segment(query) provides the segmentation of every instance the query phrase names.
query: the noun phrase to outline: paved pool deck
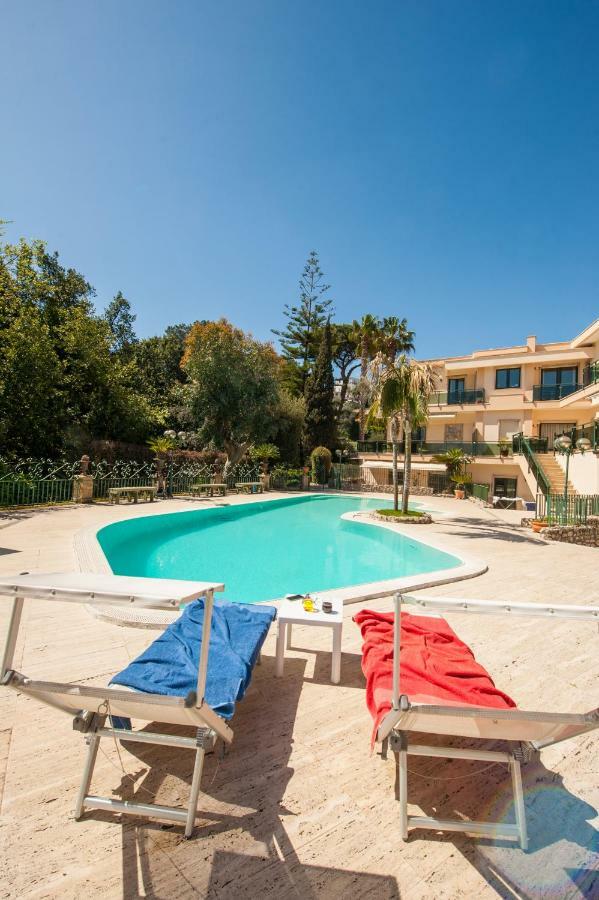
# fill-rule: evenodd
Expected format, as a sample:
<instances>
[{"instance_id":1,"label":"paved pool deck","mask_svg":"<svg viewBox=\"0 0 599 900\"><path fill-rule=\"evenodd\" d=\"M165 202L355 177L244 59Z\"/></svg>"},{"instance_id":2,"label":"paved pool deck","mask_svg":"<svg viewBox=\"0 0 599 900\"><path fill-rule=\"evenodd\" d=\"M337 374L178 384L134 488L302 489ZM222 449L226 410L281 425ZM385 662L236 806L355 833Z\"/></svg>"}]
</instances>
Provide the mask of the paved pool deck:
<instances>
[{"instance_id":1,"label":"paved pool deck","mask_svg":"<svg viewBox=\"0 0 599 900\"><path fill-rule=\"evenodd\" d=\"M590 735L544 750L540 761L523 767L530 841L528 854L502 841L478 840L461 835L414 832L407 843L400 842L393 754L385 761L369 749L371 721L365 706L359 631L350 618L361 604L345 606L341 684L330 684L330 630L296 626L281 681L274 678L275 628L269 636L251 688L234 719L235 740L227 757L207 756L195 839L185 842L180 829L134 819L123 822L98 811L75 823L72 813L85 750L82 736L72 731L69 719L29 698L0 690L0 896L9 898L102 896L110 898L340 898L599 897L599 734ZM476 578L422 591L427 595L599 605L599 550L544 541L519 526L522 512L486 510L467 501L424 497L425 504L441 512L432 526L418 526L407 532L417 538L421 527L453 553L483 558L489 569ZM599 634L592 624L452 616L450 622L503 689L523 708L581 712L597 705L599 694ZM82 607L27 601L15 663L22 672L47 679L105 682L151 641L153 632L122 628L92 619ZM73 546L76 533L128 517L209 505L210 501L176 501L130 506L65 506L0 516L0 573L79 570L82 563ZM499 766L474 775L483 764L410 759L410 798L423 812L441 817L509 815L509 775ZM191 771L191 753L138 746L133 753L105 742L94 776L93 791L127 799L138 791L138 798L173 804L185 802ZM0 639L6 633L8 605L0 599ZM390 609L390 598L367 601L375 609ZM227 502L253 502L257 498L232 496Z\"/></svg>"}]
</instances>

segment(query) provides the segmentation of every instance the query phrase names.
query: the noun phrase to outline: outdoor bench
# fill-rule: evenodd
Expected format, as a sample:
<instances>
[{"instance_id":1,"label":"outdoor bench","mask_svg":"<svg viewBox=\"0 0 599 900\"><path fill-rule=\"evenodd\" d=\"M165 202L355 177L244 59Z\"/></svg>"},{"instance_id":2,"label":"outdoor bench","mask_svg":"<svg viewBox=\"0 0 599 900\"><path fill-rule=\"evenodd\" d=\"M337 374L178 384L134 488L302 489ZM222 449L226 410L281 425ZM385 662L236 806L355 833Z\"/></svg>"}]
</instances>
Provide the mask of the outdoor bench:
<instances>
[{"instance_id":1,"label":"outdoor bench","mask_svg":"<svg viewBox=\"0 0 599 900\"><path fill-rule=\"evenodd\" d=\"M226 483L197 483L191 485L190 490L191 494L200 496L205 493L211 498L215 493L225 497L227 492L227 487Z\"/></svg>"},{"instance_id":2,"label":"outdoor bench","mask_svg":"<svg viewBox=\"0 0 599 900\"><path fill-rule=\"evenodd\" d=\"M138 499L147 500L151 502L155 499L157 491L157 486L147 486L125 487L115 487L109 488L108 495L111 504L115 502L119 504L121 499L137 503Z\"/></svg>"},{"instance_id":3,"label":"outdoor bench","mask_svg":"<svg viewBox=\"0 0 599 900\"><path fill-rule=\"evenodd\" d=\"M264 488L262 482L244 482L236 483L235 487L238 492L251 494L256 493L263 493Z\"/></svg>"}]
</instances>

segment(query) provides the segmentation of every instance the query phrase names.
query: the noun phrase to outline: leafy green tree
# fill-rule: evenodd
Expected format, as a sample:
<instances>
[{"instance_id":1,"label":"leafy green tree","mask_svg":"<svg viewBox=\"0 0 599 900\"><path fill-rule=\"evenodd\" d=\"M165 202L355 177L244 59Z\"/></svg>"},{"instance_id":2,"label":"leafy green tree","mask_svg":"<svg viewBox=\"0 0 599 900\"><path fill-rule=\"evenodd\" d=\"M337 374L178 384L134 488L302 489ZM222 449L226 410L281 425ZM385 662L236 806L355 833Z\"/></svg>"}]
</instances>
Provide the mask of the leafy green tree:
<instances>
[{"instance_id":1,"label":"leafy green tree","mask_svg":"<svg viewBox=\"0 0 599 900\"><path fill-rule=\"evenodd\" d=\"M259 342L223 319L217 322L196 323L191 328L187 338L183 365L191 380L189 388L190 408L198 435L205 444L211 443L226 452L228 467L235 466L255 441L265 441L271 437L276 427L276 414L279 402L278 359L271 345Z\"/></svg>"},{"instance_id":2,"label":"leafy green tree","mask_svg":"<svg viewBox=\"0 0 599 900\"><path fill-rule=\"evenodd\" d=\"M134 346L134 357L139 389L156 408L164 409L165 413L173 407L185 405L179 389L188 382L188 377L181 364L185 349L185 341L190 326L183 324L168 326L163 335L142 339Z\"/></svg>"},{"instance_id":3,"label":"leafy green tree","mask_svg":"<svg viewBox=\"0 0 599 900\"><path fill-rule=\"evenodd\" d=\"M122 355L128 355L137 339L134 329L134 323L136 319L136 315L132 313L129 301L119 291L108 305L103 316L109 327L112 337L111 348L112 352Z\"/></svg>"},{"instance_id":4,"label":"leafy green tree","mask_svg":"<svg viewBox=\"0 0 599 900\"><path fill-rule=\"evenodd\" d=\"M320 445L330 448L334 448L336 441L336 412L334 402L334 382L332 362L332 335L330 323L327 322L314 369L306 384L305 396L306 404L306 414L304 426L304 441L305 447L309 453L315 447Z\"/></svg>"},{"instance_id":5,"label":"leafy green tree","mask_svg":"<svg viewBox=\"0 0 599 900\"><path fill-rule=\"evenodd\" d=\"M281 386L279 394L279 400L276 412L274 429L272 435L273 442L279 448L282 461L295 466L299 465L301 456L301 443L306 411L305 397L293 394Z\"/></svg>"},{"instance_id":6,"label":"leafy green tree","mask_svg":"<svg viewBox=\"0 0 599 900\"><path fill-rule=\"evenodd\" d=\"M283 355L288 364L288 376L289 384L296 393L304 394L307 381L317 354L320 335L326 321L332 315L332 299L326 296L330 288L321 269L317 252L313 249L309 256L300 279L300 299L297 305L285 304L284 313L288 321L285 329L281 331L273 329L273 333L279 337Z\"/></svg>"},{"instance_id":7,"label":"leafy green tree","mask_svg":"<svg viewBox=\"0 0 599 900\"><path fill-rule=\"evenodd\" d=\"M340 389L338 401L337 414L338 420L342 413L348 397L349 386L353 375L360 367L360 360L358 350L358 343L353 325L347 323L337 324L331 324L333 349L333 363L339 374Z\"/></svg>"},{"instance_id":8,"label":"leafy green tree","mask_svg":"<svg viewBox=\"0 0 599 900\"><path fill-rule=\"evenodd\" d=\"M133 440L146 437L155 417L153 409L134 388L131 366L111 356L111 331L106 321L96 316L92 303L94 291L81 274L61 265L57 254L48 253L42 241L22 241L15 245L0 243L0 339L3 351L0 355L0 437L6 450L23 455L53 455L72 444L77 445L91 437Z\"/></svg>"}]
</instances>

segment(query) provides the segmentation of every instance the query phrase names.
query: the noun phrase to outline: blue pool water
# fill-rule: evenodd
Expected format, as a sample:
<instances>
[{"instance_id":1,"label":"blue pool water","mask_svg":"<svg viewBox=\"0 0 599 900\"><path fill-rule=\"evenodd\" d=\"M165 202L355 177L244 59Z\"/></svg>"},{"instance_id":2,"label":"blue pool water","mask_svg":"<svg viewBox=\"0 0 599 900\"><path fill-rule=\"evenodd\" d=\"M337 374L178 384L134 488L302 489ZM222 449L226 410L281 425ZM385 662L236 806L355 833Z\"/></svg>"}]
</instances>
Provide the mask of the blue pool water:
<instances>
[{"instance_id":1,"label":"blue pool water","mask_svg":"<svg viewBox=\"0 0 599 900\"><path fill-rule=\"evenodd\" d=\"M368 498L316 495L304 496L130 519L107 526L98 532L97 537L113 572L123 575L205 580L225 583L225 598L239 602L252 602L277 599L288 593L326 590L428 572L460 565L460 559L430 547L400 533L368 524L340 519L342 513L391 506L391 502Z\"/></svg>"}]
</instances>

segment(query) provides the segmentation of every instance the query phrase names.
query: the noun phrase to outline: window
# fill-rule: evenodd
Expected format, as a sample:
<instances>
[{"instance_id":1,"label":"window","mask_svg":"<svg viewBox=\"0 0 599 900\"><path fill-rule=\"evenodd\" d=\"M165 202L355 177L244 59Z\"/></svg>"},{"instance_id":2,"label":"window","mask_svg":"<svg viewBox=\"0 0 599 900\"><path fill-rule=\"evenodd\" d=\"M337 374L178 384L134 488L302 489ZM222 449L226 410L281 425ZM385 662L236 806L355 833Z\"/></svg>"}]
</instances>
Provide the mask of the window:
<instances>
[{"instance_id":1,"label":"window","mask_svg":"<svg viewBox=\"0 0 599 900\"><path fill-rule=\"evenodd\" d=\"M517 479L515 478L495 477L494 482L494 496L502 498L515 498L517 489Z\"/></svg>"},{"instance_id":2,"label":"window","mask_svg":"<svg viewBox=\"0 0 599 900\"><path fill-rule=\"evenodd\" d=\"M568 367L566 368L543 369L541 373L541 384L545 386L576 385L578 373L577 367Z\"/></svg>"},{"instance_id":3,"label":"window","mask_svg":"<svg viewBox=\"0 0 599 900\"><path fill-rule=\"evenodd\" d=\"M496 389L519 388L521 383L521 370L519 366L515 368L504 368L496 370L496 374L495 385Z\"/></svg>"},{"instance_id":4,"label":"window","mask_svg":"<svg viewBox=\"0 0 599 900\"><path fill-rule=\"evenodd\" d=\"M503 420L499 420L499 440L511 440L514 434L521 432L522 430L519 419L505 419Z\"/></svg>"},{"instance_id":5,"label":"window","mask_svg":"<svg viewBox=\"0 0 599 900\"><path fill-rule=\"evenodd\" d=\"M445 434L444 438L446 442L463 442L463 424L445 424Z\"/></svg>"}]
</instances>

